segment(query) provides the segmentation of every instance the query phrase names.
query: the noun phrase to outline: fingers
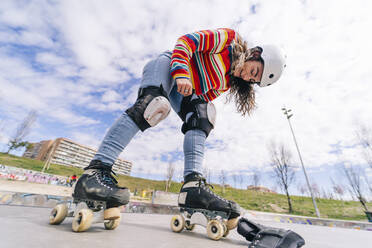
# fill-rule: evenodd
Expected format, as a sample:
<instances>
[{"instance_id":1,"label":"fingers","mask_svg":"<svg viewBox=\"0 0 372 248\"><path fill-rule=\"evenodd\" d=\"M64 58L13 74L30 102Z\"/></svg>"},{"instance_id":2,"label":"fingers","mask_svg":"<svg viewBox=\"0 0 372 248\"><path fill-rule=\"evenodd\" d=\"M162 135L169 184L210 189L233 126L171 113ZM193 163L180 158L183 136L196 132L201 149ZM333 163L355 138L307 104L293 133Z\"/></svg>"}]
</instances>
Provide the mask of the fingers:
<instances>
[{"instance_id":1,"label":"fingers","mask_svg":"<svg viewBox=\"0 0 372 248\"><path fill-rule=\"evenodd\" d=\"M177 86L177 92L184 96L188 96L192 94L192 85L190 81L190 80L183 78L182 79L178 79L176 80Z\"/></svg>"},{"instance_id":2,"label":"fingers","mask_svg":"<svg viewBox=\"0 0 372 248\"><path fill-rule=\"evenodd\" d=\"M186 85L184 82L182 82L176 85L179 87L177 89L178 93L183 94L184 94L185 89Z\"/></svg>"}]
</instances>

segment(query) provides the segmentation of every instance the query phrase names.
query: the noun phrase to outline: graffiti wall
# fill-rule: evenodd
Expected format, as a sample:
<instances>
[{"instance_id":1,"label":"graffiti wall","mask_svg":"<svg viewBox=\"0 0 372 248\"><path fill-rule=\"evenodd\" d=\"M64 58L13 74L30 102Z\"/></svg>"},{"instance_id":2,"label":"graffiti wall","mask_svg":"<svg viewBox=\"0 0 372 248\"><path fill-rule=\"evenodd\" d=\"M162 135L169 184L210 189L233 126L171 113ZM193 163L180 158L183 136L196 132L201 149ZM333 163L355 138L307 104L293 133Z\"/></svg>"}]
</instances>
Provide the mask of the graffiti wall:
<instances>
[{"instance_id":1,"label":"graffiti wall","mask_svg":"<svg viewBox=\"0 0 372 248\"><path fill-rule=\"evenodd\" d=\"M8 166L0 164L0 179L23 181L34 183L48 184L64 186L72 186L72 182L70 181L68 177L60 176L53 175L30 170Z\"/></svg>"}]
</instances>

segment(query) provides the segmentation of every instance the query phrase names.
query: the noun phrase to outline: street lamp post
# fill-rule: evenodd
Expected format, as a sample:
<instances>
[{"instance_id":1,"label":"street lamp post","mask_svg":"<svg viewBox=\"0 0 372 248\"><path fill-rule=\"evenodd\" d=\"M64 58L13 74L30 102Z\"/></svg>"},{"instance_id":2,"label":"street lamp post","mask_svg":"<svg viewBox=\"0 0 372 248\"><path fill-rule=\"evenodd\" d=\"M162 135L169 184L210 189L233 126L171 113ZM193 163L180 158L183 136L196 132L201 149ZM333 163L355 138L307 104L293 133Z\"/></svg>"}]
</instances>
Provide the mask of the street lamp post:
<instances>
[{"instance_id":1,"label":"street lamp post","mask_svg":"<svg viewBox=\"0 0 372 248\"><path fill-rule=\"evenodd\" d=\"M290 118L294 115L291 113L291 109L282 108L282 110L288 121L290 128L297 150L300 160L304 174L306 179L307 185L311 195L313 203L316 213L317 217L320 218L320 213L317 206L309 181L303 162L300 152L295 136L290 120Z\"/></svg>"}]
</instances>

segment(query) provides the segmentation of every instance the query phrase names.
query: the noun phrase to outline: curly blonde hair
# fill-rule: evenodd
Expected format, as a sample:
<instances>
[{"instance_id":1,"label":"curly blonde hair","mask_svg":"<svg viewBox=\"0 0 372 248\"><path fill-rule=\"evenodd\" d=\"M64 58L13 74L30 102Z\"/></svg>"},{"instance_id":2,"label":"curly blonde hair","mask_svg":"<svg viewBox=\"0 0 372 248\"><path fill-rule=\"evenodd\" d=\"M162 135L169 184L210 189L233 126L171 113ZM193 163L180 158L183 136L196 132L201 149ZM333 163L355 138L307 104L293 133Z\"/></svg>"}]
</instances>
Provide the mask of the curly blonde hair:
<instances>
[{"instance_id":1,"label":"curly blonde hair","mask_svg":"<svg viewBox=\"0 0 372 248\"><path fill-rule=\"evenodd\" d=\"M248 83L241 78L234 76L235 71L243 66L246 61L251 57L251 52L249 48L248 50L247 42L243 40L239 34L237 34L237 38L233 45L232 56L232 60L230 74L230 88L229 93L227 97L227 102L234 100L237 110L240 113L244 116L247 114L250 115L256 107L255 98L255 92L252 84Z\"/></svg>"}]
</instances>

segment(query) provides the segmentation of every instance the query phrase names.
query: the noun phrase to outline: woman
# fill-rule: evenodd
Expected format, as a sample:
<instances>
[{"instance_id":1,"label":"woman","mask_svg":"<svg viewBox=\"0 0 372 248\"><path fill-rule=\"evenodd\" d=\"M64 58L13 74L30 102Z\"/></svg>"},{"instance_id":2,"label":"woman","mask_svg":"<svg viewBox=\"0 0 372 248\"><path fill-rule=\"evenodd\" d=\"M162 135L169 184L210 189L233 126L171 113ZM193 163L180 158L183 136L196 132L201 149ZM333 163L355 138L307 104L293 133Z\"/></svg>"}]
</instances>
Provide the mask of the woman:
<instances>
[{"instance_id":1,"label":"woman","mask_svg":"<svg viewBox=\"0 0 372 248\"><path fill-rule=\"evenodd\" d=\"M78 181L75 188L74 197L91 199L104 200L115 206L127 204L129 200L129 189L118 187L116 181L111 174L111 168L119 155L139 130L143 131L157 124L167 116L171 108L176 112L183 121L182 130L184 134L184 154L185 158L184 181L179 198L179 206L184 207L199 208L225 212L230 220L240 216L239 206L218 196L211 191L202 176L202 164L206 139L215 124L216 112L212 101L224 92L229 91L229 100L234 99L237 109L243 116L251 113L255 106L255 98L254 85L267 86L277 82L285 66L284 58L279 49L273 46L264 46L248 49L246 42L234 30L223 28L215 30L206 30L185 35L179 38L173 52L166 52L147 63L144 69L137 101L115 122L106 135L97 153L89 166L85 168L86 172Z\"/></svg>"}]
</instances>

